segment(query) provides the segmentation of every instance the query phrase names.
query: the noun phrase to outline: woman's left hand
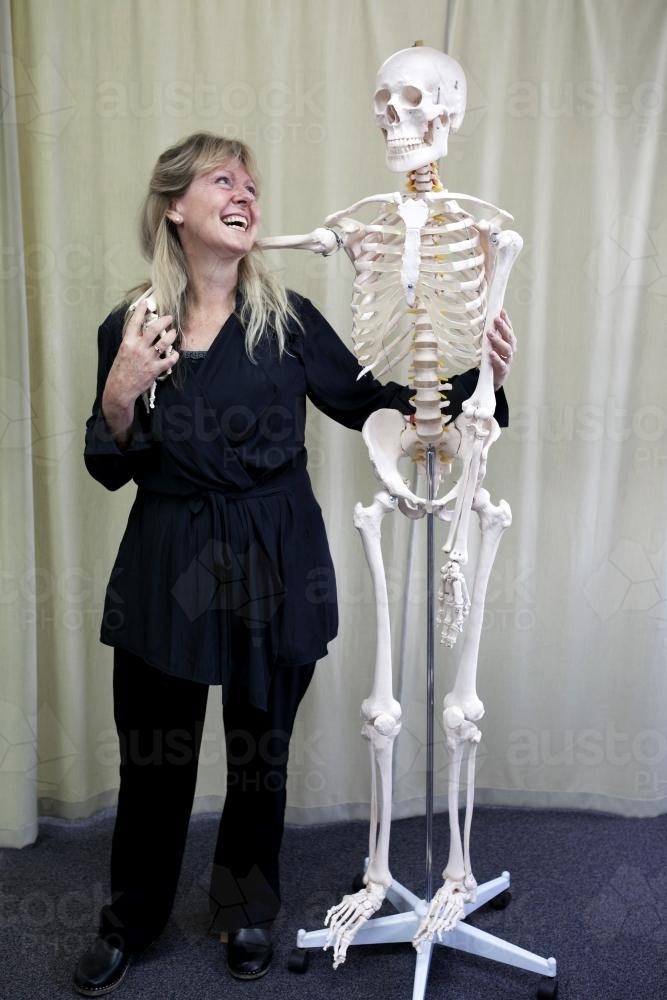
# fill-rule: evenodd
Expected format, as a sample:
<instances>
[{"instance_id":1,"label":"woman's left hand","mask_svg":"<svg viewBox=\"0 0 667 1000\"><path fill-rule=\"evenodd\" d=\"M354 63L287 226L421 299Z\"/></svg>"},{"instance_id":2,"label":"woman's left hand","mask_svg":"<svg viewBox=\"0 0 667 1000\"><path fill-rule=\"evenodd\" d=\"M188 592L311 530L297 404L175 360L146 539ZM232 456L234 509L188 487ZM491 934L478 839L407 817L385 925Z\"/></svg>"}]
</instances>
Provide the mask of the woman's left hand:
<instances>
[{"instance_id":1,"label":"woman's left hand","mask_svg":"<svg viewBox=\"0 0 667 1000\"><path fill-rule=\"evenodd\" d=\"M507 313L503 308L500 314L494 321L494 325L487 335L490 345L489 357L494 375L494 387L497 391L504 383L510 371L517 348L517 340Z\"/></svg>"}]
</instances>

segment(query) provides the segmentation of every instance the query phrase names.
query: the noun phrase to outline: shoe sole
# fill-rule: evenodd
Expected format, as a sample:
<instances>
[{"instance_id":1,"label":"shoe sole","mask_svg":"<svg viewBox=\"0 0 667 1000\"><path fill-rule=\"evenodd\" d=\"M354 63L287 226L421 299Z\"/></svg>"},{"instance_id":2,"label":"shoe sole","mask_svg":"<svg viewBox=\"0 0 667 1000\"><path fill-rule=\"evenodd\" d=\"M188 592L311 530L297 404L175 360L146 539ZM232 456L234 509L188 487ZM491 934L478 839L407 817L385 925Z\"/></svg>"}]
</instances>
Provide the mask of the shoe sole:
<instances>
[{"instance_id":1,"label":"shoe sole","mask_svg":"<svg viewBox=\"0 0 667 1000\"><path fill-rule=\"evenodd\" d=\"M112 992L120 986L125 978L130 967L131 963L128 963L119 978L113 983L104 987L86 989L73 984L74 990L80 995L91 997L101 996Z\"/></svg>"}]
</instances>

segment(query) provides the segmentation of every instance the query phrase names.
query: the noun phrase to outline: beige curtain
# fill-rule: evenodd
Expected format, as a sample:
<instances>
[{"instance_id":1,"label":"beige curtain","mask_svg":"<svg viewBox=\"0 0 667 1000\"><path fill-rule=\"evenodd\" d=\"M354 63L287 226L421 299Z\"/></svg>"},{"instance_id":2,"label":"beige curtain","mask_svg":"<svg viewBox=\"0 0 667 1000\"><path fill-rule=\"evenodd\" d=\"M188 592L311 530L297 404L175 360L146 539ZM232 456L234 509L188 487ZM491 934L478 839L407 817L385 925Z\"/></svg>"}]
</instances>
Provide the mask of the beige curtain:
<instances>
[{"instance_id":1,"label":"beige curtain","mask_svg":"<svg viewBox=\"0 0 667 1000\"><path fill-rule=\"evenodd\" d=\"M34 841L39 814L81 818L115 802L118 758L112 718L110 652L97 639L104 589L132 499L132 487L109 495L84 472L81 433L93 396L97 326L125 290L146 274L135 236L137 210L156 154L176 139L200 127L238 136L253 145L262 166L265 233L305 232L363 195L396 189L403 181L387 172L370 105L376 69L386 56L418 39L456 55L469 75L468 112L441 171L447 188L476 194L511 211L526 244L511 280L507 303L521 345L509 388L513 424L492 451L487 485L511 503L515 522L503 540L488 597L478 687L485 704L477 801L596 808L645 817L666 811L667 731L665 501L667 409L663 387L667 314L667 192L664 182L667 135L667 14L662 0L476 0L406 4L350 0L194 0L189 5L152 0L88 3L81 0L0 0L2 296L0 451L2 482L0 608L3 660L0 700L0 837L7 846ZM356 500L371 501L375 486L361 439L312 411L309 432L312 480L325 513L339 581L342 628L303 705L294 738L288 819L303 823L368 815L369 778L366 749L359 737L359 704L369 689L374 652L373 595L351 512ZM420 812L424 794L425 528L395 515L384 531L394 630L394 673L405 720L396 752L395 813ZM342 254L328 260L286 252L271 258L289 284L311 297L349 341L351 267ZM219 809L225 781L218 689L211 689L196 808ZM452 680L456 657L439 650L437 704ZM446 757L436 752L438 805L445 804Z\"/></svg>"}]
</instances>

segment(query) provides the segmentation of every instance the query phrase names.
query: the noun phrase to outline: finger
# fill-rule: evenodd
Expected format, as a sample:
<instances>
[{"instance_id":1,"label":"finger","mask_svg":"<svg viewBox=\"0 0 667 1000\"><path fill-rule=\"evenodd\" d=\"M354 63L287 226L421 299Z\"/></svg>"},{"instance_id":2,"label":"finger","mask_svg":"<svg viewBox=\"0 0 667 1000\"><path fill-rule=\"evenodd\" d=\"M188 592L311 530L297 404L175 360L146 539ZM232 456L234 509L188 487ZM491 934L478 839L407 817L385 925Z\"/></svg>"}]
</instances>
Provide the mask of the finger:
<instances>
[{"instance_id":1,"label":"finger","mask_svg":"<svg viewBox=\"0 0 667 1000\"><path fill-rule=\"evenodd\" d=\"M170 353L163 357L161 355L158 359L159 363L157 375L165 374L171 371L178 361L180 357L179 353L172 349Z\"/></svg>"},{"instance_id":2,"label":"finger","mask_svg":"<svg viewBox=\"0 0 667 1000\"><path fill-rule=\"evenodd\" d=\"M505 353L506 354L511 352L511 347L499 331L495 330L490 330L488 333L488 338L490 343L495 351L501 354Z\"/></svg>"},{"instance_id":3,"label":"finger","mask_svg":"<svg viewBox=\"0 0 667 1000\"><path fill-rule=\"evenodd\" d=\"M166 351L171 345L173 345L178 335L177 330L172 327L171 328L161 332L158 337L156 342L160 343Z\"/></svg>"},{"instance_id":4,"label":"finger","mask_svg":"<svg viewBox=\"0 0 667 1000\"><path fill-rule=\"evenodd\" d=\"M495 351L490 352L490 361L495 374L500 375L505 375L508 371L508 361L505 359Z\"/></svg>"},{"instance_id":5,"label":"finger","mask_svg":"<svg viewBox=\"0 0 667 1000\"><path fill-rule=\"evenodd\" d=\"M497 346L507 347L511 355L516 349L516 338L510 325L501 319L496 319L496 331L493 331L497 338L496 342Z\"/></svg>"},{"instance_id":6,"label":"finger","mask_svg":"<svg viewBox=\"0 0 667 1000\"><path fill-rule=\"evenodd\" d=\"M126 335L130 334L136 337L142 335L142 328L147 310L147 301L144 299L137 303L132 312L131 318L128 323L126 330Z\"/></svg>"},{"instance_id":7,"label":"finger","mask_svg":"<svg viewBox=\"0 0 667 1000\"><path fill-rule=\"evenodd\" d=\"M150 346L150 350L155 352L156 356L162 359L166 356L173 358L175 351L173 344L168 341L159 338Z\"/></svg>"},{"instance_id":8,"label":"finger","mask_svg":"<svg viewBox=\"0 0 667 1000\"><path fill-rule=\"evenodd\" d=\"M497 316L494 322L494 327L504 339L507 339L511 331L511 328L509 324L502 316Z\"/></svg>"},{"instance_id":9,"label":"finger","mask_svg":"<svg viewBox=\"0 0 667 1000\"><path fill-rule=\"evenodd\" d=\"M147 335L149 343L154 343L156 339L170 327L174 317L170 315L151 318L150 316L144 321L143 330Z\"/></svg>"},{"instance_id":10,"label":"finger","mask_svg":"<svg viewBox=\"0 0 667 1000\"><path fill-rule=\"evenodd\" d=\"M513 330L512 324L505 309L501 310L501 315L506 333L505 339L509 342L514 350L516 350L517 340Z\"/></svg>"}]
</instances>

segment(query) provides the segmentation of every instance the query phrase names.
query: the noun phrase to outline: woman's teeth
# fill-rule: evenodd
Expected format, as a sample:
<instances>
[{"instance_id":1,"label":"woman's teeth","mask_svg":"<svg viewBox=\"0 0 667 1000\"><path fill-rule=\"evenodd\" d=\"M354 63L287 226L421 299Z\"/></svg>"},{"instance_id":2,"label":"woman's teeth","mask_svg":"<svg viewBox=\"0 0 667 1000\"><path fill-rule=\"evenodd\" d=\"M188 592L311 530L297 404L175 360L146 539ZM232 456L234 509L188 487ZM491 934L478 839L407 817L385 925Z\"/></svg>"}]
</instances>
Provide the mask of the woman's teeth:
<instances>
[{"instance_id":1,"label":"woman's teeth","mask_svg":"<svg viewBox=\"0 0 667 1000\"><path fill-rule=\"evenodd\" d=\"M242 216L232 215L226 217L222 220L225 225L236 228L240 228L245 231L248 226L248 220Z\"/></svg>"}]
</instances>

